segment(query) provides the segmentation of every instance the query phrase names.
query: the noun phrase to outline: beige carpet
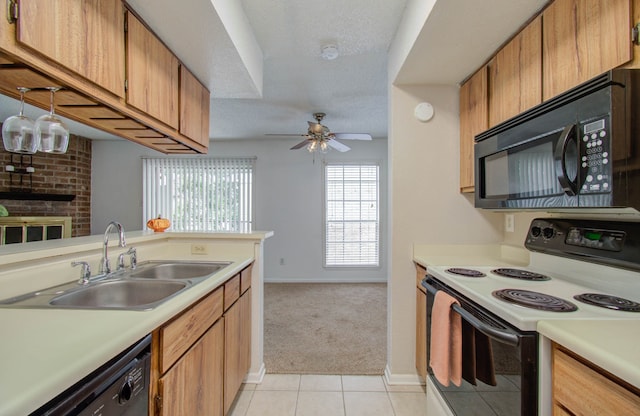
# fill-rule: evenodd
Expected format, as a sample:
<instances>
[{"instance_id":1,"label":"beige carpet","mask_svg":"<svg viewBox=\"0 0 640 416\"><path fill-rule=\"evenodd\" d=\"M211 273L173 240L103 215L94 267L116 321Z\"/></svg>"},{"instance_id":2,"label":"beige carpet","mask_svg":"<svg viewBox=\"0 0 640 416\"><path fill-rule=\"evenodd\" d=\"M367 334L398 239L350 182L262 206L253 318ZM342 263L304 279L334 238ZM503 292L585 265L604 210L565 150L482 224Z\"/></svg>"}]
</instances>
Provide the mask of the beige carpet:
<instances>
[{"instance_id":1,"label":"beige carpet","mask_svg":"<svg viewBox=\"0 0 640 416\"><path fill-rule=\"evenodd\" d=\"M304 284L292 283L266 283L264 298L264 357L267 373L326 374L376 375L383 373L386 362L386 283L333 284L317 283Z\"/></svg>"}]
</instances>

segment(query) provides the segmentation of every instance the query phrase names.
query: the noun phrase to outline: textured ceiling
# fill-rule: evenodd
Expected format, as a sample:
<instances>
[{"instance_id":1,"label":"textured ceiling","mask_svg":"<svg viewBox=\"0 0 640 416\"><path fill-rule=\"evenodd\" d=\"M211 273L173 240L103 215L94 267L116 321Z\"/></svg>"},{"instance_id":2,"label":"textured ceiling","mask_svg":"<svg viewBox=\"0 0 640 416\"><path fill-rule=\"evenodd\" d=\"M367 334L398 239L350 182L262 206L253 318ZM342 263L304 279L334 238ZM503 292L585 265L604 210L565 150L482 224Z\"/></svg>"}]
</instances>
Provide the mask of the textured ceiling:
<instances>
[{"instance_id":1,"label":"textured ceiling","mask_svg":"<svg viewBox=\"0 0 640 416\"><path fill-rule=\"evenodd\" d=\"M486 60L496 48L548 1L544 0L317 0L195 0L177 2L173 0L127 0L128 4L151 26L158 35L212 92L210 136L213 140L251 138L269 140L265 133L304 134L314 112L328 113L323 123L335 132L369 133L376 138L387 137L388 92L387 56L390 44L402 19L417 19L413 10L430 10L395 81L404 84L456 84ZM331 62L320 58L322 45L336 44L341 55ZM0 96L0 120L15 112L17 103ZM94 138L114 138L91 129L74 126L72 132ZM403 16L406 8L412 16Z\"/></svg>"},{"instance_id":2,"label":"textured ceiling","mask_svg":"<svg viewBox=\"0 0 640 416\"><path fill-rule=\"evenodd\" d=\"M324 111L327 115L323 123L335 132L369 133L375 137L387 137L387 51L401 18L405 0L372 1L368 0L329 0L323 1L297 0L242 0L243 7L264 56L263 93L261 99L220 99L215 96L212 101L211 130L213 138L264 138L264 133L305 133L308 120L313 120L312 113ZM323 60L320 56L322 45L336 44L341 55L333 61Z\"/></svg>"}]
</instances>

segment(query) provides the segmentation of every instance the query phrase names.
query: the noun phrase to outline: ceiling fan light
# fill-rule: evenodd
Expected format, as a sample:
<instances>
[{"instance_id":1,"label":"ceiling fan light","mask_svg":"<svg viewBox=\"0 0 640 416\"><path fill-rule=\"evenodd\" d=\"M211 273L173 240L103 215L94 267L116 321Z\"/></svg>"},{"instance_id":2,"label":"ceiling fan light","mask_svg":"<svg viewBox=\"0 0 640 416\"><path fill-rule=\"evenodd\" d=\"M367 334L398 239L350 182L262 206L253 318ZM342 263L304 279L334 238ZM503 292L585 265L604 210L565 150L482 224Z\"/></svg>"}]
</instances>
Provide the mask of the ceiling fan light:
<instances>
[{"instance_id":1,"label":"ceiling fan light","mask_svg":"<svg viewBox=\"0 0 640 416\"><path fill-rule=\"evenodd\" d=\"M320 152L323 153L328 153L326 152L330 149L329 148L327 141L322 140L320 144Z\"/></svg>"},{"instance_id":2,"label":"ceiling fan light","mask_svg":"<svg viewBox=\"0 0 640 416\"><path fill-rule=\"evenodd\" d=\"M308 144L307 149L307 150L311 153L317 150L318 144L317 140L313 140Z\"/></svg>"}]
</instances>

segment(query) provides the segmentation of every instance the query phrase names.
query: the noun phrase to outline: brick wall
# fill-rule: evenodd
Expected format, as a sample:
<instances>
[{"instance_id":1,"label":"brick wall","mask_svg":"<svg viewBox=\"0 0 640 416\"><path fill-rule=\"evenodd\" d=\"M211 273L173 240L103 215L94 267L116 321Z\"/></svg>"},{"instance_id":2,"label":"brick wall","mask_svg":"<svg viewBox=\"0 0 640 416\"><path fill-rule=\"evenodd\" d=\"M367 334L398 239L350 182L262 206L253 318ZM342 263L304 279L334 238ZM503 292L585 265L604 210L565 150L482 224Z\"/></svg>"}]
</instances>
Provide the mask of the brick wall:
<instances>
[{"instance_id":1,"label":"brick wall","mask_svg":"<svg viewBox=\"0 0 640 416\"><path fill-rule=\"evenodd\" d=\"M59 155L55 154L37 153L32 156L32 165L36 171L31 176L33 193L62 194L70 194L75 195L75 199L69 202L62 201L16 200L0 199L0 204L4 205L12 216L72 216L72 236L82 236L90 234L91 196L91 165L92 149L90 140L79 136L71 135L67 153ZM0 144L0 192L9 192L11 187L10 173L5 170L7 165L12 164L18 168L20 161L20 155L13 154L13 164L11 160L12 153L7 152ZM13 187L19 187L19 175L13 173ZM29 187L28 175L23 175L23 182L22 187ZM24 163L29 159L23 158Z\"/></svg>"}]
</instances>

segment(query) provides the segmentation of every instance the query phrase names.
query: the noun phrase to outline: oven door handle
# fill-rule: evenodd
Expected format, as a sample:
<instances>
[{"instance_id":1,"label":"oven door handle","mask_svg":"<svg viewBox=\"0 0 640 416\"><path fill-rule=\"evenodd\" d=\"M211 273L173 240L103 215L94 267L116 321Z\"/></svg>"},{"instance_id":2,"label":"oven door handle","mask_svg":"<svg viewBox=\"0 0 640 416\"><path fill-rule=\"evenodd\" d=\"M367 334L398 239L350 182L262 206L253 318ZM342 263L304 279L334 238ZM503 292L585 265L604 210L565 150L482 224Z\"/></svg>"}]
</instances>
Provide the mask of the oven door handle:
<instances>
[{"instance_id":1,"label":"oven door handle","mask_svg":"<svg viewBox=\"0 0 640 416\"><path fill-rule=\"evenodd\" d=\"M519 337L511 332L503 331L485 324L458 304L452 304L451 309L457 313L466 321L476 329L488 336L501 342L513 346L519 346ZM427 278L424 278L421 283L426 290L435 295L438 290L427 282Z\"/></svg>"}]
</instances>

